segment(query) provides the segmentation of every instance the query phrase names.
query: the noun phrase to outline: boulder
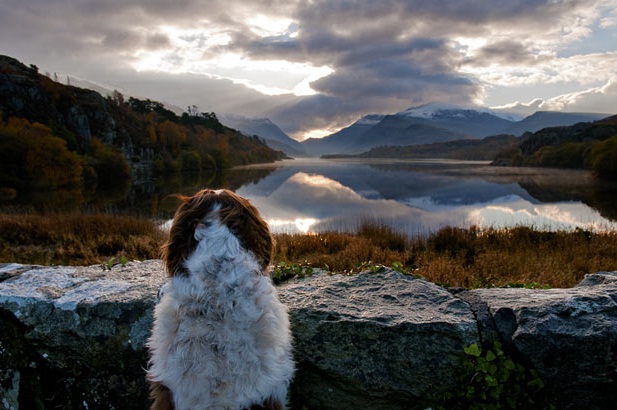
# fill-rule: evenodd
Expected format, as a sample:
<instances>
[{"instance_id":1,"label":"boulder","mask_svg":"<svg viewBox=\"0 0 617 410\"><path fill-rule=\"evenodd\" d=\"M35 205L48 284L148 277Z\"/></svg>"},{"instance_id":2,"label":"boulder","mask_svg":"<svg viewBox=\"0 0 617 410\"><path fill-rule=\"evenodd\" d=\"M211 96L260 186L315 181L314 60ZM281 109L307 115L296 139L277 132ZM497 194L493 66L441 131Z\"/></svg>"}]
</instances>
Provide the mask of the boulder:
<instances>
[{"instance_id":1,"label":"boulder","mask_svg":"<svg viewBox=\"0 0 617 410\"><path fill-rule=\"evenodd\" d=\"M315 409L403 409L426 408L428 403L439 400L458 380L464 355L463 348L478 341L478 329L469 305L438 286L426 281L385 269L380 273L365 273L357 275L332 275L320 273L308 279L294 280L280 287L280 299L289 306L298 368L292 388L293 407Z\"/></svg>"},{"instance_id":2,"label":"boulder","mask_svg":"<svg viewBox=\"0 0 617 410\"><path fill-rule=\"evenodd\" d=\"M147 407L147 386L144 379L147 362L145 343L149 335L152 318L152 309L158 289L164 280L160 261L148 261L105 269L101 266L81 267L46 267L11 264L0 267L0 385L1 409L36 409L59 408L72 409L103 408L143 409Z\"/></svg>"},{"instance_id":3,"label":"boulder","mask_svg":"<svg viewBox=\"0 0 617 410\"><path fill-rule=\"evenodd\" d=\"M492 339L496 333L508 349L537 371L546 385L549 394L560 409L603 409L614 408L617 397L617 272L587 275L578 286L570 289L480 289L459 293L460 297L468 301L476 312L489 311L482 316L487 319L479 326L487 330L482 333Z\"/></svg>"}]
</instances>

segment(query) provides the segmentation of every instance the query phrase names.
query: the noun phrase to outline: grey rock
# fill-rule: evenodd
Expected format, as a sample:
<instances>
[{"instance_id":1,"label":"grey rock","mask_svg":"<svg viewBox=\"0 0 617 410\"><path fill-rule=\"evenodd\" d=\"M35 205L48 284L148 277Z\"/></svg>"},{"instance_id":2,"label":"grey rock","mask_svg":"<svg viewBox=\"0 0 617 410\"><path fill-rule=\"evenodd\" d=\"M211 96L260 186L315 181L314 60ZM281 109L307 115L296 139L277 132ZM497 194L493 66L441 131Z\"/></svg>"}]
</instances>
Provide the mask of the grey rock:
<instances>
[{"instance_id":1,"label":"grey rock","mask_svg":"<svg viewBox=\"0 0 617 410\"><path fill-rule=\"evenodd\" d=\"M611 285L617 288L617 272L597 272L599 273L589 274L585 275L584 279L577 285L578 287L585 286L607 285Z\"/></svg>"},{"instance_id":2,"label":"grey rock","mask_svg":"<svg viewBox=\"0 0 617 410\"><path fill-rule=\"evenodd\" d=\"M104 270L101 266L79 267L47 267L12 264L0 266L0 274L5 279L0 282L0 360L3 364L0 373L0 397L6 397L6 403L0 403L0 408L30 409L41 408L103 408L144 409L147 403L147 388L144 376L147 359L145 344L149 335L152 321L152 310L157 292L164 279L161 260L114 266L111 270ZM15 405L17 398L20 406Z\"/></svg>"},{"instance_id":3,"label":"grey rock","mask_svg":"<svg viewBox=\"0 0 617 410\"><path fill-rule=\"evenodd\" d=\"M449 292L427 281L412 278L390 270L379 273L367 273L349 276L321 273L310 278L291 281L280 288L281 300L289 306L296 351L298 370L293 388L294 408L340 409L344 408L401 409L426 408L426 404L438 399L455 384L460 373L464 346L478 342L478 327L467 303L453 297Z\"/></svg>"},{"instance_id":4,"label":"grey rock","mask_svg":"<svg viewBox=\"0 0 617 410\"><path fill-rule=\"evenodd\" d=\"M603 409L614 408L617 396L617 272L588 275L579 286L571 289L530 290L526 289L479 289L468 292L478 297L486 304L502 341L518 356L536 369L560 408L567 409Z\"/></svg>"}]
</instances>

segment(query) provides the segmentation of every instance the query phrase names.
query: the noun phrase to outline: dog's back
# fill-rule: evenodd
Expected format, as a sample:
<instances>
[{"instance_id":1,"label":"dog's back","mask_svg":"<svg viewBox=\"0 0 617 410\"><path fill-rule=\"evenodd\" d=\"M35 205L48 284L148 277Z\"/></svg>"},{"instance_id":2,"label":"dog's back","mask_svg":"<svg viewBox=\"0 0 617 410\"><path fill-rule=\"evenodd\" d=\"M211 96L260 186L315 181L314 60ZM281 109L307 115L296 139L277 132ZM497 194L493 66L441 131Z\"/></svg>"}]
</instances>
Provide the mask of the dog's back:
<instances>
[{"instance_id":1,"label":"dog's back","mask_svg":"<svg viewBox=\"0 0 617 410\"><path fill-rule=\"evenodd\" d=\"M216 205L205 214L194 227L192 239L194 243L177 272L163 288L161 299L155 310L155 323L149 345L151 356L148 377L152 384L153 409L174 408L178 410L199 409L282 409L294 368L291 350L291 337L286 309L279 301L274 287L264 272L264 257L250 250L245 243L252 240L240 237L224 223L225 219L220 217L221 205Z\"/></svg>"}]
</instances>

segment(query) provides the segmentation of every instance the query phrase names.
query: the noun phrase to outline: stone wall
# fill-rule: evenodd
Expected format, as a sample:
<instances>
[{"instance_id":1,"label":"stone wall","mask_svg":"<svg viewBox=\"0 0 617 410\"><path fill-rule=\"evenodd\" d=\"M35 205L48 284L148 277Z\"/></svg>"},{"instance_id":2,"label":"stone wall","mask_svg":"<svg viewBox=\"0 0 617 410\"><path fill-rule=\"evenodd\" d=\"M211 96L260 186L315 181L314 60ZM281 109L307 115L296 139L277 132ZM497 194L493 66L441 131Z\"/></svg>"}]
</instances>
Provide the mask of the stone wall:
<instances>
[{"instance_id":1,"label":"stone wall","mask_svg":"<svg viewBox=\"0 0 617 410\"><path fill-rule=\"evenodd\" d=\"M280 299L289 306L295 342L295 353L298 370L290 391L293 409L424 409L454 389L462 370L465 347L500 340L508 351L539 373L559 409L608 409L617 401L617 272L588 275L580 285L571 289L534 290L512 289L447 290L428 282L385 269L380 272L349 276L320 273L279 286ZM144 379L147 356L145 348L158 287L165 281L160 260L154 260L114 266L110 271L99 267L47 267L12 264L0 265L0 409L147 409L147 386Z\"/></svg>"}]
</instances>

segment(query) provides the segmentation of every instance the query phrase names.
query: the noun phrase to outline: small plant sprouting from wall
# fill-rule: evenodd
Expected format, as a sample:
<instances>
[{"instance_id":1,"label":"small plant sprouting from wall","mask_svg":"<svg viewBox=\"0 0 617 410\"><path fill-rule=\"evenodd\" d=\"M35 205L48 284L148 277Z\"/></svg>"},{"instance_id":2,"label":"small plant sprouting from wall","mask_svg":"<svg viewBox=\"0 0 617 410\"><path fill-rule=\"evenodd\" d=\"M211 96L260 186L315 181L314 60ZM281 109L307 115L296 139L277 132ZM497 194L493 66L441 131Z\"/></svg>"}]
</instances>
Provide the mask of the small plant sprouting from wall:
<instances>
[{"instance_id":1,"label":"small plant sprouting from wall","mask_svg":"<svg viewBox=\"0 0 617 410\"><path fill-rule=\"evenodd\" d=\"M274 265L272 272L272 279L275 284L279 284L288 280L295 277L299 278L303 278L307 276L311 276L313 273L313 269L310 263L305 260L302 264L294 263L280 262Z\"/></svg>"},{"instance_id":2,"label":"small plant sprouting from wall","mask_svg":"<svg viewBox=\"0 0 617 410\"><path fill-rule=\"evenodd\" d=\"M555 407L547 400L544 389L544 384L536 371L528 368L517 362L504 352L501 343L495 342L492 348L481 349L476 343L464 348L465 360L463 364L464 370L456 390L445 395L443 404L435 408L442 409L459 409L482 410L513 409L554 409Z\"/></svg>"},{"instance_id":3,"label":"small plant sprouting from wall","mask_svg":"<svg viewBox=\"0 0 617 410\"><path fill-rule=\"evenodd\" d=\"M128 263L128 259L125 255L121 255L118 257L112 257L105 262L101 263L100 265L104 271L106 270L110 270L115 266L119 264L120 265L124 267Z\"/></svg>"}]
</instances>

